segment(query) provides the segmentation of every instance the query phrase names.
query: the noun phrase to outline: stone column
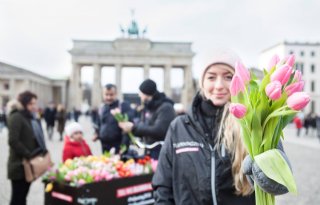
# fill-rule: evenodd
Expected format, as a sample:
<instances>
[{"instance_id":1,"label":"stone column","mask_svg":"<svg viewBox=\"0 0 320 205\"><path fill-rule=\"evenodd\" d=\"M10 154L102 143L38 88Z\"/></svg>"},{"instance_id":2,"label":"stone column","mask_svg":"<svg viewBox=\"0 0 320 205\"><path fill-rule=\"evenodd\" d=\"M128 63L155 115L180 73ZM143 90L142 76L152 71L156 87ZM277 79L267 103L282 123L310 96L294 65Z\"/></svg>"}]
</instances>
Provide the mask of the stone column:
<instances>
[{"instance_id":1,"label":"stone column","mask_svg":"<svg viewBox=\"0 0 320 205\"><path fill-rule=\"evenodd\" d=\"M183 104L185 108L187 108L191 105L193 96L194 96L195 92L193 84L192 69L192 65L190 64L184 67L184 84L182 96L182 104Z\"/></svg>"},{"instance_id":2,"label":"stone column","mask_svg":"<svg viewBox=\"0 0 320 205\"><path fill-rule=\"evenodd\" d=\"M29 79L25 79L24 82L25 91L26 90L30 90L30 80Z\"/></svg>"},{"instance_id":3,"label":"stone column","mask_svg":"<svg viewBox=\"0 0 320 205\"><path fill-rule=\"evenodd\" d=\"M39 102L39 106L43 108L45 108L45 102L41 101L44 99L45 99L44 94L45 93L44 90L44 85L43 85L39 83L37 83L36 86L36 90L38 97L39 101L37 102Z\"/></svg>"},{"instance_id":4,"label":"stone column","mask_svg":"<svg viewBox=\"0 0 320 205\"><path fill-rule=\"evenodd\" d=\"M70 84L69 90L70 88L69 94L69 98L68 107L70 111L73 107L79 109L81 108L82 101L82 97L81 78L80 73L81 69L81 65L77 64L73 64L71 79Z\"/></svg>"},{"instance_id":5,"label":"stone column","mask_svg":"<svg viewBox=\"0 0 320 205\"><path fill-rule=\"evenodd\" d=\"M61 103L65 108L66 104L66 83L64 83L62 84L60 90L61 88Z\"/></svg>"},{"instance_id":6,"label":"stone column","mask_svg":"<svg viewBox=\"0 0 320 205\"><path fill-rule=\"evenodd\" d=\"M144 80L149 78L150 69L150 65L149 64L145 64L144 67Z\"/></svg>"},{"instance_id":7,"label":"stone column","mask_svg":"<svg viewBox=\"0 0 320 205\"><path fill-rule=\"evenodd\" d=\"M14 99L16 96L15 83L15 79L13 78L11 78L9 84L10 92L9 90L10 95L10 99Z\"/></svg>"},{"instance_id":8,"label":"stone column","mask_svg":"<svg viewBox=\"0 0 320 205\"><path fill-rule=\"evenodd\" d=\"M92 92L91 99L91 106L94 107L98 107L100 105L101 101L101 69L101 65L97 64L95 64L93 65L94 71L94 77L93 84L91 92Z\"/></svg>"},{"instance_id":9,"label":"stone column","mask_svg":"<svg viewBox=\"0 0 320 205\"><path fill-rule=\"evenodd\" d=\"M164 91L167 96L171 98L172 97L171 94L172 96L171 81L171 65L167 64L166 66L165 64L164 71Z\"/></svg>"},{"instance_id":10,"label":"stone column","mask_svg":"<svg viewBox=\"0 0 320 205\"><path fill-rule=\"evenodd\" d=\"M122 75L121 77L122 73L122 65L118 64L115 65L116 73L116 82L118 97L119 100L123 100L122 85L121 87L122 81L121 83Z\"/></svg>"}]
</instances>

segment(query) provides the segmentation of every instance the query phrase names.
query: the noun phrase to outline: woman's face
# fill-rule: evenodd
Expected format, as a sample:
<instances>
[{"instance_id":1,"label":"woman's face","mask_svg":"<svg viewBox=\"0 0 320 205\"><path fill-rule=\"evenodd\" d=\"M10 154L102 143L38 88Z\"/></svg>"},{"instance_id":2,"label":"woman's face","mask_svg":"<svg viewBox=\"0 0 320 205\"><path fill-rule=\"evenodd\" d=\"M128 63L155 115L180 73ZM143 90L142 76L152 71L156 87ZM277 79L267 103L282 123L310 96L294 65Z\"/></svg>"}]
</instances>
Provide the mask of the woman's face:
<instances>
[{"instance_id":1,"label":"woman's face","mask_svg":"<svg viewBox=\"0 0 320 205\"><path fill-rule=\"evenodd\" d=\"M207 70L204 76L203 83L203 88L202 88L205 98L212 101L213 104L217 106L221 106L227 103L230 99L230 91L229 89L230 85L234 72L234 70L230 67L226 65L222 64L217 64L210 66Z\"/></svg>"},{"instance_id":2,"label":"woman's face","mask_svg":"<svg viewBox=\"0 0 320 205\"><path fill-rule=\"evenodd\" d=\"M38 108L37 105L37 99L36 98L32 98L30 102L28 103L26 107L28 111L32 113L36 112Z\"/></svg>"}]
</instances>

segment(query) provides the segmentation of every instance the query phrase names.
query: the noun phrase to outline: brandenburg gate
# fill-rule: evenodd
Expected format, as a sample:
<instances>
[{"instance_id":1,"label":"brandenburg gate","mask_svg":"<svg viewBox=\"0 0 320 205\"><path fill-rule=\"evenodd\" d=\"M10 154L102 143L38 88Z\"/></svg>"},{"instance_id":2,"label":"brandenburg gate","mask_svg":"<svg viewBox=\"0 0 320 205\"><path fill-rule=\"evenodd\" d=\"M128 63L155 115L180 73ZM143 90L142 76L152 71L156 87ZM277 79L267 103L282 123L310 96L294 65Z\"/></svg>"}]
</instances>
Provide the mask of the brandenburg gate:
<instances>
[{"instance_id":1,"label":"brandenburg gate","mask_svg":"<svg viewBox=\"0 0 320 205\"><path fill-rule=\"evenodd\" d=\"M92 66L94 70L94 76L91 99L91 106L99 106L102 101L101 70L103 66L111 66L115 68L116 76L116 85L118 89L119 98L122 99L121 84L121 76L124 67L141 67L144 71L144 79L149 78L149 71L152 67L163 68L164 76L164 91L166 95L170 97L172 92L171 85L171 68L183 68L183 84L181 102L186 106L190 104L194 93L192 71L192 59L194 55L191 49L192 43L186 42L153 42L145 38L129 38L119 38L113 41L99 41L77 40L73 40L73 48L69 51L72 57L72 75L70 80L69 103L69 108L74 107L80 108L82 101L81 76L81 68L85 66ZM131 83L129 81L125 83Z\"/></svg>"}]
</instances>

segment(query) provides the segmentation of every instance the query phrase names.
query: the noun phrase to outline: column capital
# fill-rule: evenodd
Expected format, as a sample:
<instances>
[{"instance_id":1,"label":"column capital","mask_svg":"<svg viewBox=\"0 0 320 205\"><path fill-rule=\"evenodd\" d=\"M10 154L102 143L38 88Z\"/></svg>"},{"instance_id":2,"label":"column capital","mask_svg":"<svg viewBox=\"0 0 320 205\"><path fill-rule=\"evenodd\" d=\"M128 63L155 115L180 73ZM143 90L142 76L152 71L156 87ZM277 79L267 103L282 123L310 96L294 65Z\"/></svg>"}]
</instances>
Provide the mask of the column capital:
<instances>
[{"instance_id":1,"label":"column capital","mask_svg":"<svg viewBox=\"0 0 320 205\"><path fill-rule=\"evenodd\" d=\"M171 69L172 68L172 64L165 64L164 67L166 69Z\"/></svg>"},{"instance_id":2,"label":"column capital","mask_svg":"<svg viewBox=\"0 0 320 205\"><path fill-rule=\"evenodd\" d=\"M114 66L116 69L120 68L121 69L123 67L122 64L118 63L116 64L114 64Z\"/></svg>"},{"instance_id":3,"label":"column capital","mask_svg":"<svg viewBox=\"0 0 320 205\"><path fill-rule=\"evenodd\" d=\"M102 68L102 65L98 63L93 63L92 66L96 68Z\"/></svg>"}]
</instances>

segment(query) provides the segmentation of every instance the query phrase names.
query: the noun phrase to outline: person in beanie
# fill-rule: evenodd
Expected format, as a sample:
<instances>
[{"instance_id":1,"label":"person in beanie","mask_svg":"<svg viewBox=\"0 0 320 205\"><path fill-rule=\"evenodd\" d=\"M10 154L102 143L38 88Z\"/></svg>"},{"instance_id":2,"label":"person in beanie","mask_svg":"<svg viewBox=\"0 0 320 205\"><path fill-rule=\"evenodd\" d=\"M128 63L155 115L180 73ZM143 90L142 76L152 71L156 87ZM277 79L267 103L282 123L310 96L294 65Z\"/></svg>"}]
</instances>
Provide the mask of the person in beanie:
<instances>
[{"instance_id":1,"label":"person in beanie","mask_svg":"<svg viewBox=\"0 0 320 205\"><path fill-rule=\"evenodd\" d=\"M143 137L146 144L151 144L158 141L164 141L166 133L171 122L175 117L175 112L173 106L173 101L166 97L165 93L160 93L157 89L156 83L152 79L147 79L143 81L139 87L139 96L145 108L142 114L141 121L137 124L130 122L120 122L119 126L126 132L132 131L135 136ZM147 154L151 156L154 159L158 159L159 153L160 153L161 145L160 145L150 150L147 150Z\"/></svg>"},{"instance_id":2,"label":"person in beanie","mask_svg":"<svg viewBox=\"0 0 320 205\"><path fill-rule=\"evenodd\" d=\"M25 177L24 168L22 163L23 159L30 159L35 156L42 153L46 153L47 151L44 139L44 135L40 124L38 120L34 118L37 107L37 96L33 93L29 91L26 91L19 94L18 99L9 101L7 105L8 116L8 128L9 134L8 138L9 146L9 156L7 165L8 173L8 177L11 182L11 196L10 205L27 205L27 197L31 183L26 181Z\"/></svg>"},{"instance_id":3,"label":"person in beanie","mask_svg":"<svg viewBox=\"0 0 320 205\"><path fill-rule=\"evenodd\" d=\"M235 72L234 65L239 60L238 56L229 50L221 50L215 54L211 60L206 66L201 75L200 84L200 90L196 95L193 100L191 108L186 115L177 117L171 124L167 133L165 141L160 154L157 168L152 181L156 205L212 205L254 205L255 201L251 176L264 190L274 194L282 194L288 192L285 187L266 177L260 168L251 169L253 162L243 163L247 153L241 139L240 133L240 128L233 116L229 114L228 108L230 99L230 92L229 87L233 76Z\"/></svg>"},{"instance_id":4,"label":"person in beanie","mask_svg":"<svg viewBox=\"0 0 320 205\"><path fill-rule=\"evenodd\" d=\"M66 135L64 139L65 139L65 142L63 150L63 154L62 159L63 157L63 162L67 160L68 159L72 159L76 157L87 156L92 155L91 151L88 145L84 139L83 138L83 130L80 124L76 122L72 122L66 126L65 131Z\"/></svg>"}]
</instances>

